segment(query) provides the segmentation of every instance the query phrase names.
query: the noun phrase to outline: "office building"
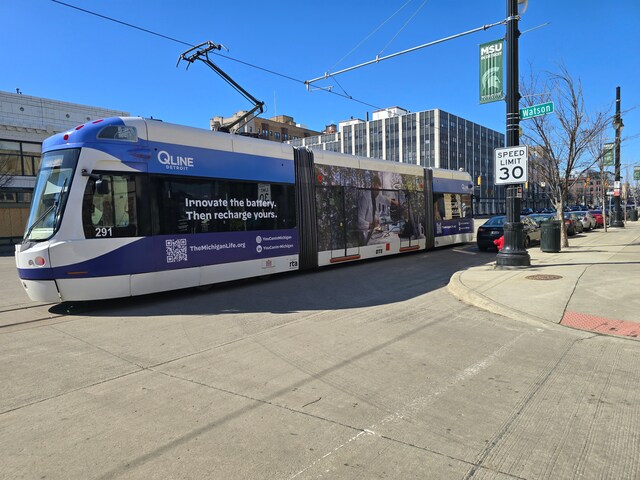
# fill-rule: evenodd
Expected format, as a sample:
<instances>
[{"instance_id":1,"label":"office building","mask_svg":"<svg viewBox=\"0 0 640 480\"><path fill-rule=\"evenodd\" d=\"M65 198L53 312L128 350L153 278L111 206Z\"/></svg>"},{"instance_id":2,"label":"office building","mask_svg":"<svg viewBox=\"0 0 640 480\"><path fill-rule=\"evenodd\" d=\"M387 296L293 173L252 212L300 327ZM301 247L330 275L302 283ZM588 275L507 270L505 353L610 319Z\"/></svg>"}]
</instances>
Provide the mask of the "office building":
<instances>
[{"instance_id":1,"label":"office building","mask_svg":"<svg viewBox=\"0 0 640 480\"><path fill-rule=\"evenodd\" d=\"M439 109L411 112L399 107L393 107L373 112L371 120L353 119L340 122L337 131L290 141L292 145L333 151L431 167L450 169L464 169L470 173L475 184L474 199L474 211L480 215L505 211L504 187L494 187L494 149L505 146L505 135L501 133Z\"/></svg>"},{"instance_id":2,"label":"office building","mask_svg":"<svg viewBox=\"0 0 640 480\"><path fill-rule=\"evenodd\" d=\"M64 102L21 94L17 88L16 93L4 92L0 91L0 248L20 241L25 229L31 200L37 173L40 166L42 144L43 140L52 135L75 127L95 119L116 116L130 116L126 112Z\"/></svg>"}]
</instances>

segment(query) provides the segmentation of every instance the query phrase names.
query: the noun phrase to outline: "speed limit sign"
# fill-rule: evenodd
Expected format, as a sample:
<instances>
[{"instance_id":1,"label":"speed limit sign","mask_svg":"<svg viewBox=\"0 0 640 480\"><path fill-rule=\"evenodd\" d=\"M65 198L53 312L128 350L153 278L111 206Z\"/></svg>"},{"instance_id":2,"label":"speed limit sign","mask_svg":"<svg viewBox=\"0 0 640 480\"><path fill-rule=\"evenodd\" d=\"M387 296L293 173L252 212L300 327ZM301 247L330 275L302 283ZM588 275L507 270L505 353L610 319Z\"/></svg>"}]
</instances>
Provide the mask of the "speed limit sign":
<instances>
[{"instance_id":1,"label":"speed limit sign","mask_svg":"<svg viewBox=\"0 0 640 480\"><path fill-rule=\"evenodd\" d=\"M514 147L498 148L494 150L495 170L495 185L526 183L528 181L527 174L528 146L516 146Z\"/></svg>"}]
</instances>

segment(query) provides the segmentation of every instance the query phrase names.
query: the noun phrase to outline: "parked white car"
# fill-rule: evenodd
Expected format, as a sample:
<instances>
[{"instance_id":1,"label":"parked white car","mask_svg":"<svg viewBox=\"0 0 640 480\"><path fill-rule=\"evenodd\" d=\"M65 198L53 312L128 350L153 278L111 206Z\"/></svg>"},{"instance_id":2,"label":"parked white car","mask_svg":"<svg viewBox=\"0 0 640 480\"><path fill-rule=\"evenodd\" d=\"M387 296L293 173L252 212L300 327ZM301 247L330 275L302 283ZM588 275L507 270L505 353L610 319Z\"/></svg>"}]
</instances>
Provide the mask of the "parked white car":
<instances>
[{"instance_id":1,"label":"parked white car","mask_svg":"<svg viewBox=\"0 0 640 480\"><path fill-rule=\"evenodd\" d=\"M597 222L594 216L590 212L586 211L578 211L576 212L571 212L576 214L582 223L584 230L591 230L597 228Z\"/></svg>"}]
</instances>

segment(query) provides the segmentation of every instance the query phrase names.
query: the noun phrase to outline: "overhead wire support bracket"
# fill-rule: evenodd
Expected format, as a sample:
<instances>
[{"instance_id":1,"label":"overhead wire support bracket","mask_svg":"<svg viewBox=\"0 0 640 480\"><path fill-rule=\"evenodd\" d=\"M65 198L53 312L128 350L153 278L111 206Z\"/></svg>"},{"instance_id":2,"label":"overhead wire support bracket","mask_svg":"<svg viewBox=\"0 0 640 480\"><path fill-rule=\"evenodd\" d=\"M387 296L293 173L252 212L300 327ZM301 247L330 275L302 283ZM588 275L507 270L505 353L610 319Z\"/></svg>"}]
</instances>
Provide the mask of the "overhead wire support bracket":
<instances>
[{"instance_id":1,"label":"overhead wire support bracket","mask_svg":"<svg viewBox=\"0 0 640 480\"><path fill-rule=\"evenodd\" d=\"M324 87L309 88L309 85L307 85L308 91L312 92L315 91L321 91L319 90L325 91L332 92L333 88L333 86L331 85Z\"/></svg>"},{"instance_id":2,"label":"overhead wire support bracket","mask_svg":"<svg viewBox=\"0 0 640 480\"><path fill-rule=\"evenodd\" d=\"M323 76L304 81L308 91L311 84L320 80L326 79L366 66L399 56L408 53L464 36L481 31L487 30L496 26L505 24L508 19L490 24L484 25L480 27L457 34L404 50L396 53L381 57L377 54L375 59L362 63L358 65L346 68L333 73L326 72Z\"/></svg>"},{"instance_id":3,"label":"overhead wire support bracket","mask_svg":"<svg viewBox=\"0 0 640 480\"><path fill-rule=\"evenodd\" d=\"M264 112L264 102L258 100L243 88L219 67L209 59L209 52L213 50L220 50L227 47L217 44L210 41L206 41L189 49L181 54L176 65L177 67L182 60L188 62L187 71L191 64L198 60L203 62L244 97L246 99L254 104L254 107L229 125L225 125L225 130L229 131L236 126L239 128L251 118Z\"/></svg>"}]
</instances>

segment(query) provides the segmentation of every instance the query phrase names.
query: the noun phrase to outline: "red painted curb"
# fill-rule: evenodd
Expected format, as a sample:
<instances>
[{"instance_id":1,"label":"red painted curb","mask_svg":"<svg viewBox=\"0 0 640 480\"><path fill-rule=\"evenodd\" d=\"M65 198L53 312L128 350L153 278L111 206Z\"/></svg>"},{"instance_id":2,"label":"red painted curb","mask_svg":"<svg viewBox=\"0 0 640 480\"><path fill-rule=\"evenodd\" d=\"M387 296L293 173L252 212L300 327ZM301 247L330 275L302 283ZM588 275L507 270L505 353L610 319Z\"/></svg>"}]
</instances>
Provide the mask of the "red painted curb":
<instances>
[{"instance_id":1,"label":"red painted curb","mask_svg":"<svg viewBox=\"0 0 640 480\"><path fill-rule=\"evenodd\" d=\"M612 319L576 312L572 312L566 311L560 324L570 327L600 333L636 338L640 337L640 323Z\"/></svg>"}]
</instances>

